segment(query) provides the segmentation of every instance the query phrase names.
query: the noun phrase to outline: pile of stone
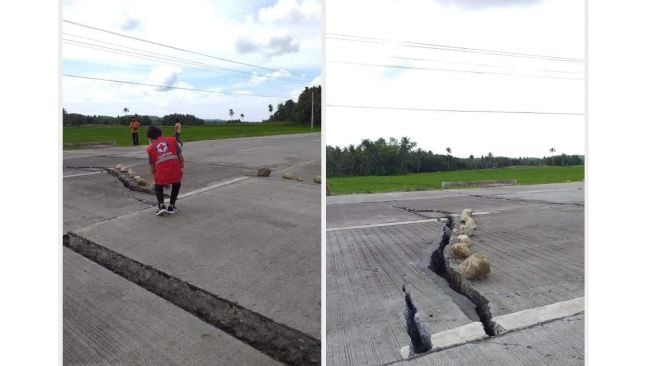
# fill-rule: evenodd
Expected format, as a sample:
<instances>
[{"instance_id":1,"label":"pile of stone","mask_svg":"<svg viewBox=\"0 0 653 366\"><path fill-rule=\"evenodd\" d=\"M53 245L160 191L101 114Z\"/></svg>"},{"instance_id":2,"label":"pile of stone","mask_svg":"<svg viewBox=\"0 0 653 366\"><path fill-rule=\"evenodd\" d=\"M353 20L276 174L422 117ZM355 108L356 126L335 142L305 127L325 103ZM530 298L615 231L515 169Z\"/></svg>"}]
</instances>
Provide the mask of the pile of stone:
<instances>
[{"instance_id":1,"label":"pile of stone","mask_svg":"<svg viewBox=\"0 0 653 366\"><path fill-rule=\"evenodd\" d=\"M453 244L450 249L451 255L457 259L464 259L458 269L463 276L468 279L475 280L486 278L490 272L490 265L486 255L482 253L473 253L470 249L472 244L470 238L477 227L475 220L473 218L473 210L468 208L462 211L458 227L456 229L457 236L453 237Z\"/></svg>"},{"instance_id":2,"label":"pile of stone","mask_svg":"<svg viewBox=\"0 0 653 366\"><path fill-rule=\"evenodd\" d=\"M134 170L121 164L117 164L115 167L116 171L120 173L120 175L126 174L127 176L135 181L137 185L142 186L148 185L147 184L147 182L141 176L137 175L136 174Z\"/></svg>"}]
</instances>

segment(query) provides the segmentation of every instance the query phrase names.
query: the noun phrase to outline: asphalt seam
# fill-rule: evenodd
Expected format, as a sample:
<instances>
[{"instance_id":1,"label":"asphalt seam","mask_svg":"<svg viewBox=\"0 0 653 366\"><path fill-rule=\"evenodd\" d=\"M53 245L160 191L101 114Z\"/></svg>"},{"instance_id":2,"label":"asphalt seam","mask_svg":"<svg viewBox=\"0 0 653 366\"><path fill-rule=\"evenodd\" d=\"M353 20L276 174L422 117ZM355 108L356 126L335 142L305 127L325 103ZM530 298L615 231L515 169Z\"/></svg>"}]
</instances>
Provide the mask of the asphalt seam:
<instances>
[{"instance_id":1,"label":"asphalt seam","mask_svg":"<svg viewBox=\"0 0 653 366\"><path fill-rule=\"evenodd\" d=\"M73 233L68 233L63 240L63 245L79 254L196 316L200 319L218 328L263 353L281 362L291 365L320 365L321 345L319 340L298 330L291 328L226 299L222 298L178 278L118 253Z\"/></svg>"}]
</instances>

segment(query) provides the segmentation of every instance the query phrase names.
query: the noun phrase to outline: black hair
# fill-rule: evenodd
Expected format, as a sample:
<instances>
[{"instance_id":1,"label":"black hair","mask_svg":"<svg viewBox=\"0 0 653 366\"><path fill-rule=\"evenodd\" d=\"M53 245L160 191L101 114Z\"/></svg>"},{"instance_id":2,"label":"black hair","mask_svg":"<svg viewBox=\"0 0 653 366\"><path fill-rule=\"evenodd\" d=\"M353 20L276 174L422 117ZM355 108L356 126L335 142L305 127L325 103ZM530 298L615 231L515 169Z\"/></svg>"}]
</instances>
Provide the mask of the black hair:
<instances>
[{"instance_id":1,"label":"black hair","mask_svg":"<svg viewBox=\"0 0 653 366\"><path fill-rule=\"evenodd\" d=\"M162 130L155 126L149 126L147 132L147 138L155 139L161 136L162 134Z\"/></svg>"}]
</instances>

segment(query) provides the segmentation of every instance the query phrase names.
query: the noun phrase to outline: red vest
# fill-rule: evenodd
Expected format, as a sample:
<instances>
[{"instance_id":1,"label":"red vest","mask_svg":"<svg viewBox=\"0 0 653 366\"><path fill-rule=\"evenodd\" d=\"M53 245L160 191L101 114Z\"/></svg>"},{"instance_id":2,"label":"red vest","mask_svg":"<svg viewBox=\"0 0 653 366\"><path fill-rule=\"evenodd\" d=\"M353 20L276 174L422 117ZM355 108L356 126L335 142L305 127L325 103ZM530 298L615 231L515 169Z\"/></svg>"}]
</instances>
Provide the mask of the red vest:
<instances>
[{"instance_id":1,"label":"red vest","mask_svg":"<svg viewBox=\"0 0 653 366\"><path fill-rule=\"evenodd\" d=\"M181 165L178 157L177 142L175 138L169 137L160 137L151 143L147 149L147 152L150 158L150 162L155 165L155 184L160 185L165 185L180 182L182 177Z\"/></svg>"}]
</instances>

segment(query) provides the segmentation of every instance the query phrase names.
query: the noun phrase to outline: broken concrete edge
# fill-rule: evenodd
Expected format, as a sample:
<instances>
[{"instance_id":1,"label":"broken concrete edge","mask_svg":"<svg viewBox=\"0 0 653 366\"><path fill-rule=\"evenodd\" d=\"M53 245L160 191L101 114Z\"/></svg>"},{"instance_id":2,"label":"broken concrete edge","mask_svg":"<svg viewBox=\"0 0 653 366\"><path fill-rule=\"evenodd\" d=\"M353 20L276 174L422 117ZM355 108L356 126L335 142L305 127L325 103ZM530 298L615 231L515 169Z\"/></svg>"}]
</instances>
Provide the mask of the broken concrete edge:
<instances>
[{"instance_id":1,"label":"broken concrete edge","mask_svg":"<svg viewBox=\"0 0 653 366\"><path fill-rule=\"evenodd\" d=\"M578 298L564 301L539 307L524 310L510 314L493 317L494 322L503 328L505 333L531 327L536 325L571 316L584 312L584 296Z\"/></svg>"},{"instance_id":2,"label":"broken concrete edge","mask_svg":"<svg viewBox=\"0 0 653 366\"><path fill-rule=\"evenodd\" d=\"M134 184L127 176L116 169L112 168L106 168L107 172L111 175L115 177L127 188L133 191L141 192L146 194L155 195L154 189L139 186L138 183ZM169 198L169 194L164 193L164 197Z\"/></svg>"},{"instance_id":3,"label":"broken concrete edge","mask_svg":"<svg viewBox=\"0 0 653 366\"><path fill-rule=\"evenodd\" d=\"M501 333L504 331L503 327L493 321L490 307L489 300L482 295L472 285L457 269L452 268L449 256L446 255L441 244L440 247L432 252L430 261L431 265L428 267L438 275L446 280L449 285L453 290L469 299L476 307L476 312L480 319L486 334L491 337Z\"/></svg>"},{"instance_id":4,"label":"broken concrete edge","mask_svg":"<svg viewBox=\"0 0 653 366\"><path fill-rule=\"evenodd\" d=\"M487 338L489 336L485 333L482 322L473 322L462 326L437 333L431 335L432 349L424 353L419 354L420 356L427 353L439 351L467 343ZM410 355L410 346L405 346L400 349L400 353L403 359L407 359L418 355Z\"/></svg>"},{"instance_id":5,"label":"broken concrete edge","mask_svg":"<svg viewBox=\"0 0 653 366\"><path fill-rule=\"evenodd\" d=\"M218 328L263 353L281 362L291 365L319 365L321 357L320 341L298 330L293 329L226 299L221 298L209 292L173 276L120 254L86 239L69 231L63 238L63 245L79 254L196 316L200 319Z\"/></svg>"}]
</instances>

